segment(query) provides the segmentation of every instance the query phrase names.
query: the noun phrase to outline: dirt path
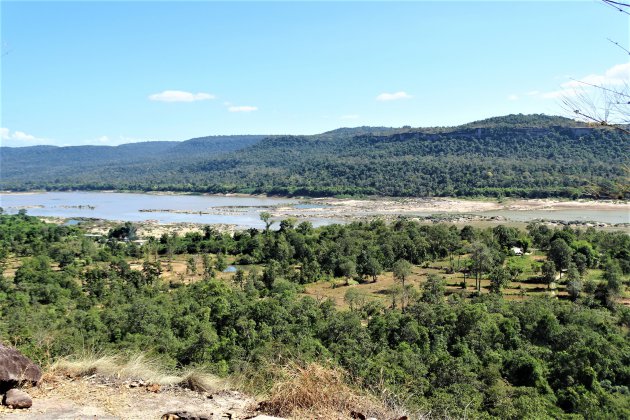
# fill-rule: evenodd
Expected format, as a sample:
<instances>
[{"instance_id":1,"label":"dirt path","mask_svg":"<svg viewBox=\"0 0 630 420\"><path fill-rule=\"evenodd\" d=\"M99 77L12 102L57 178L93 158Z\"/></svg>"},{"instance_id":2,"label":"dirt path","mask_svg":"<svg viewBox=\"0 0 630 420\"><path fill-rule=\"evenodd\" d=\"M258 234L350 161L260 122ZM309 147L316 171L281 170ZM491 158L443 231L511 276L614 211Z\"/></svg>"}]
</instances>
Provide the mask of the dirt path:
<instances>
[{"instance_id":1,"label":"dirt path","mask_svg":"<svg viewBox=\"0 0 630 420\"><path fill-rule=\"evenodd\" d=\"M0 419L27 419L46 420L69 419L97 419L101 420L118 419L142 420L159 419L167 412L188 412L211 419L235 419L256 418L256 402L254 398L236 391L220 391L212 394L202 393L176 387L159 389L148 386L136 386L132 383L109 383L101 378L76 379L61 377L55 377L46 381L38 388L27 390L33 399L33 406L27 410L12 410L0 405Z\"/></svg>"}]
</instances>

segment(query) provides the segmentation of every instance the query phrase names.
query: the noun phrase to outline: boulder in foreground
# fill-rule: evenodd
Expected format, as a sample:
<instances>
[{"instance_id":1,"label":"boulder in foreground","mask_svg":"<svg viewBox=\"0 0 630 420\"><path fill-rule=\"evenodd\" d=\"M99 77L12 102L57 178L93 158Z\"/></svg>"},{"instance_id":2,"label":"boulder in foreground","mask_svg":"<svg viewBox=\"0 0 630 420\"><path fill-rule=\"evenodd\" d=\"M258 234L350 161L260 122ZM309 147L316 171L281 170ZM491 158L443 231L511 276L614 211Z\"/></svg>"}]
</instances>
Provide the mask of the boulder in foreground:
<instances>
[{"instance_id":1,"label":"boulder in foreground","mask_svg":"<svg viewBox=\"0 0 630 420\"><path fill-rule=\"evenodd\" d=\"M36 385L41 380L42 372L39 366L34 363L28 358L15 349L4 345L0 342L0 392L6 391L19 385L25 384Z\"/></svg>"},{"instance_id":2,"label":"boulder in foreground","mask_svg":"<svg viewBox=\"0 0 630 420\"><path fill-rule=\"evenodd\" d=\"M21 409L30 408L32 405L32 400L30 396L25 392L21 390L17 389L11 389L4 395L3 403L10 408L15 409Z\"/></svg>"}]
</instances>

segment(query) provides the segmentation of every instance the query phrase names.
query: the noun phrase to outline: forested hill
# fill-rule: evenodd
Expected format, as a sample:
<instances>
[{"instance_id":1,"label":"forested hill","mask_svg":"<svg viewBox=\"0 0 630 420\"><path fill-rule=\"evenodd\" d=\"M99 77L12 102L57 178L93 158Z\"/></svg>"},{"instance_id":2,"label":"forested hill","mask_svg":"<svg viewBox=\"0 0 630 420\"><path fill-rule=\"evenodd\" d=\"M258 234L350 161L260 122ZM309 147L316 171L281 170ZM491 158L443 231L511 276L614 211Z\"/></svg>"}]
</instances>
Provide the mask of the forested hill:
<instances>
[{"instance_id":1,"label":"forested hill","mask_svg":"<svg viewBox=\"0 0 630 420\"><path fill-rule=\"evenodd\" d=\"M157 159L138 159L134 161L110 160L103 164L80 166L81 170L66 170L73 165L83 165L83 162L59 164L53 159L28 167L3 152L1 189L49 188L116 189L262 193L316 196L367 194L393 196L470 196L474 195L540 197L628 197L623 166L630 164L630 141L622 132L584 126L565 118L540 115L510 115L476 122L457 127L404 128L366 127L340 129L313 136L276 136L252 139L249 145L215 153L198 152L194 140L179 144Z\"/></svg>"},{"instance_id":2,"label":"forested hill","mask_svg":"<svg viewBox=\"0 0 630 420\"><path fill-rule=\"evenodd\" d=\"M187 156L209 157L224 153L231 152L251 146L267 136L261 135L235 135L231 136L211 136L191 139L184 141L154 141L124 144L117 146L95 146L91 145L79 146L57 147L53 146L11 147L2 147L0 155L1 173L3 180L18 177L26 179L39 179L48 175L71 177L79 182L83 173L100 169L111 166L119 168L132 164L146 164L150 162L159 165L164 161L170 161L175 157L185 158Z\"/></svg>"}]
</instances>

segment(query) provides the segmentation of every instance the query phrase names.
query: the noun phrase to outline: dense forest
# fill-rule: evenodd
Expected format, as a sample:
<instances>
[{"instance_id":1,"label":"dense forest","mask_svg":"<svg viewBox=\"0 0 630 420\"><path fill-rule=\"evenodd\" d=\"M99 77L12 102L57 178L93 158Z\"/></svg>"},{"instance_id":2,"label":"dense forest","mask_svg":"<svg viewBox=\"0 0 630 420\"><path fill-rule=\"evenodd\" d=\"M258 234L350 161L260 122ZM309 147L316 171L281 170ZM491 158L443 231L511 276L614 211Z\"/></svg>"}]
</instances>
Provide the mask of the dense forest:
<instances>
[{"instance_id":1,"label":"dense forest","mask_svg":"<svg viewBox=\"0 0 630 420\"><path fill-rule=\"evenodd\" d=\"M104 236L86 236L82 227L47 224L21 211L18 215L0 215L0 259L3 269L0 279L0 338L43 363L88 349L116 353L145 351L173 366L204 366L219 375L243 375L262 385L268 366L289 361L329 363L347 372L353 386L393 395L409 409L437 416L513 419L528 418L628 418L630 414L630 310L619 303L630 276L630 237L626 233L551 227L533 222L524 230L503 226L482 229L469 226L429 225L403 220L388 224L378 220L313 228L309 222L280 221L277 231L265 213L266 229L251 229L230 235L206 226L203 231L136 241L136 229L132 223L117 226ZM565 283L569 293L561 299L549 296L513 301L503 298L502 290L519 272L507 262L514 247L540 253L540 281ZM344 279L346 284L381 282L383 273L391 271L400 286L384 299L359 299L347 292L348 308L338 308L332 301L305 296L303 289L314 282ZM412 268L438 260L461 261L475 283L456 292L446 290L441 275L429 275L418 288L405 281ZM166 281L163 274L176 258L185 258L192 281ZM228 263L238 266L234 274L223 273ZM489 280L489 287L480 287L480 279Z\"/></svg>"},{"instance_id":2,"label":"dense forest","mask_svg":"<svg viewBox=\"0 0 630 420\"><path fill-rule=\"evenodd\" d=\"M364 195L401 196L484 196L628 198L627 169L630 152L628 140L623 132L582 126L569 119L539 115L511 115L471 123L458 127L410 128L361 127L353 129L341 129L313 136L258 136L195 139L179 144L152 143L95 149L91 147L2 149L0 188L15 190L43 189L60 190L69 189L163 190L219 193L233 192L309 196Z\"/></svg>"}]
</instances>

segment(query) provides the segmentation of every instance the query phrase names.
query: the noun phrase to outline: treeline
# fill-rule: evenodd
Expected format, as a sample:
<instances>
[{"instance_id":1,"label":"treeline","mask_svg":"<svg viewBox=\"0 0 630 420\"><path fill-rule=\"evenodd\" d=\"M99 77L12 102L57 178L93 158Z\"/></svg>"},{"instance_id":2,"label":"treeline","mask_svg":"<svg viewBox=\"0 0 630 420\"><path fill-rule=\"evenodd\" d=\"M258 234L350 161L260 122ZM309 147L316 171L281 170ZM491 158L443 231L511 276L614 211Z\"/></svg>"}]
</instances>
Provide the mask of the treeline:
<instances>
[{"instance_id":1,"label":"treeline","mask_svg":"<svg viewBox=\"0 0 630 420\"><path fill-rule=\"evenodd\" d=\"M313 136L275 136L256 141L239 150L215 154L197 152L174 154L167 159L94 165L77 170L73 167L57 167L55 160L42 161L40 167L23 167L5 158L0 187L6 189L89 189L162 190L220 193L232 192L311 196L360 195L405 196L503 196L536 198L555 197L628 198L625 167L628 163L628 140L622 132L575 126L575 122L557 117L516 115L496 118L455 128L399 129L370 128L344 129Z\"/></svg>"},{"instance_id":2,"label":"treeline","mask_svg":"<svg viewBox=\"0 0 630 420\"><path fill-rule=\"evenodd\" d=\"M45 224L24 214L0 217L0 245L3 266L15 258L21 259L15 275L0 278L0 339L11 343L40 361L86 350L126 352L148 351L174 366L204 366L221 375L239 374L261 383L267 365L294 360L327 362L343 367L361 387L395 395L409 407L440 416L513 419L524 418L627 418L630 414L630 342L628 338L630 312L614 302L623 289L623 272L630 272L630 238L625 233L553 228L533 223L526 232L502 226L493 229L457 228L445 225L425 226L403 220L389 225L379 221L313 228L308 222L283 221L277 231L263 213L269 229L240 232L232 237L207 227L202 233L163 236L140 245L128 240L136 235L132 224L121 225L102 238L85 237L81 228ZM512 246L542 248L558 268L567 267L579 281L581 271L589 267L604 268L605 277L599 284L585 287L573 296L574 302L538 297L517 303L501 299L499 280L493 293L465 298L465 294L446 295L440 277L430 277L419 291L407 286L406 300L385 304L372 300L354 302L350 310L338 311L333 303L300 296L301 285L332 275L372 282L378 273L391 270L403 277L409 266L461 254L472 262L467 267L483 276L501 278L499 271L510 269L502 262ZM178 253L202 259L203 279L191 284L167 284L160 279L161 267ZM225 267L227 256L251 267L234 273L233 284L215 279L215 272ZM142 269L130 268L129 257L143 260Z\"/></svg>"}]
</instances>

